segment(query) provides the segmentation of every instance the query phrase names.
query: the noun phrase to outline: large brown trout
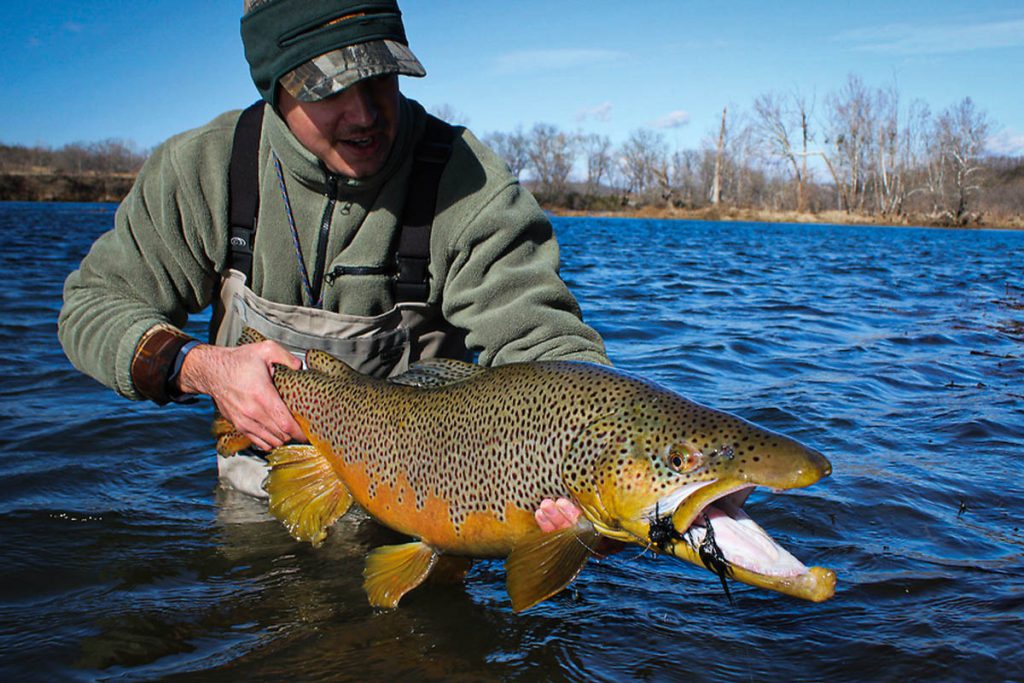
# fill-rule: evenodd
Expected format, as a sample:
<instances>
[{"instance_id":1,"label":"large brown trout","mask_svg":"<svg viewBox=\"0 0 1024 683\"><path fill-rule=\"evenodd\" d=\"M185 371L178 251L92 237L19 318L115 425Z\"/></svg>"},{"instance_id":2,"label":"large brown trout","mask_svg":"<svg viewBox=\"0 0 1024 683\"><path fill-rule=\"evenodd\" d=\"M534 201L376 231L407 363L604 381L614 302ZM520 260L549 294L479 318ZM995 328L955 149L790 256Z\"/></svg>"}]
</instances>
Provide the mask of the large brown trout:
<instances>
[{"instance_id":1,"label":"large brown trout","mask_svg":"<svg viewBox=\"0 0 1024 683\"><path fill-rule=\"evenodd\" d=\"M390 608L431 574L463 575L472 558L506 558L507 588L516 612L558 593L578 575L602 536L673 556L752 585L817 602L834 594L835 573L820 567L808 568L776 543L740 509L755 486L778 490L809 486L831 472L830 463L819 453L740 418L699 405L659 386L607 367L579 362L531 362L488 368L451 360L424 360L399 377L383 380L362 375L325 353L310 351L304 371L275 367L274 383L311 443L281 447L268 454L272 469L264 485L270 496L270 508L297 540L320 544L330 525L347 510L353 499L380 523L418 540L370 552L363 583L371 604ZM575 527L551 533L540 532L533 514L544 498L569 497L583 512ZM218 450L228 455L246 444L244 439L222 431Z\"/></svg>"}]
</instances>

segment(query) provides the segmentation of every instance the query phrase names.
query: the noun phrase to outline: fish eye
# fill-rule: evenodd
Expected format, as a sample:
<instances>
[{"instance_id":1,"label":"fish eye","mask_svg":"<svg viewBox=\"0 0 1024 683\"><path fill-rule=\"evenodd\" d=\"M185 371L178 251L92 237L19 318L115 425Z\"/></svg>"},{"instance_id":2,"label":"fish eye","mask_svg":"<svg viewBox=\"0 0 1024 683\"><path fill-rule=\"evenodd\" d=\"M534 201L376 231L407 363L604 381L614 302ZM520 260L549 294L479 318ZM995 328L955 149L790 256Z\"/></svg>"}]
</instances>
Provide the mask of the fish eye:
<instances>
[{"instance_id":1,"label":"fish eye","mask_svg":"<svg viewBox=\"0 0 1024 683\"><path fill-rule=\"evenodd\" d=\"M678 444L671 447L667 455L667 460L670 467L675 471L681 473L689 472L699 467L703 460L703 454L697 449L685 444Z\"/></svg>"}]
</instances>

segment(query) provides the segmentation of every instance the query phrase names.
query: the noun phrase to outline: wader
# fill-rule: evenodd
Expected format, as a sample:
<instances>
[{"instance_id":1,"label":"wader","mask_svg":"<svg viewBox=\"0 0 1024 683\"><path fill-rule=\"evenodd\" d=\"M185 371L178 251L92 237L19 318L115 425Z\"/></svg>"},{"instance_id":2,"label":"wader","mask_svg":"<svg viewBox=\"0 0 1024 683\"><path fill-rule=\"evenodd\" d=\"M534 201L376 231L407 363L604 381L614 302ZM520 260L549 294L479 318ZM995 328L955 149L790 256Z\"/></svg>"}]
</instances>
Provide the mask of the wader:
<instances>
[{"instance_id":1,"label":"wader","mask_svg":"<svg viewBox=\"0 0 1024 683\"><path fill-rule=\"evenodd\" d=\"M466 359L465 334L442 319L439 304L428 304L430 239L439 179L450 154L454 131L449 125L429 115L426 131L417 145L391 274L396 304L391 310L377 316L351 316L304 306L280 304L258 296L247 286L252 270L252 248L258 210L258 148L264 107L261 101L245 110L236 127L229 174L230 194L231 250L228 270L223 274L211 321L211 342L223 346L234 345L246 325L280 344L301 359L308 349L321 349L362 373L382 378L402 374L417 359L435 357ZM267 474L266 461L258 456L238 454L227 458L217 455L220 480L237 490L258 497L268 497L261 486Z\"/></svg>"}]
</instances>

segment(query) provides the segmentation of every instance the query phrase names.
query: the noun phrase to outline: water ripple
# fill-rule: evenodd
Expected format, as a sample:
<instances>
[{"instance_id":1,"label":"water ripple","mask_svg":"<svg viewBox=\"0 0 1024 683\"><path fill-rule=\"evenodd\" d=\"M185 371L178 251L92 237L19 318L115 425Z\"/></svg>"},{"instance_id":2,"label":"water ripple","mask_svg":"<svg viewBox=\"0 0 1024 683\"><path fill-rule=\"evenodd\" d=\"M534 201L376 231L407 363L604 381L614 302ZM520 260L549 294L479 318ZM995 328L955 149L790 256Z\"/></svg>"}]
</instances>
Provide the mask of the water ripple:
<instances>
[{"instance_id":1,"label":"water ripple","mask_svg":"<svg viewBox=\"0 0 1024 683\"><path fill-rule=\"evenodd\" d=\"M410 594L399 611L370 610L360 587L363 558L369 549L401 539L357 514L344 518L320 550L296 545L260 503L216 487L207 404L164 409L123 401L70 367L55 340L55 324L64 277L112 220L113 205L0 204L2 289L0 298L0 562L0 670L8 680L315 679L797 680L938 680L1019 678L1024 668L1018 633L1024 614L1024 488L1019 473L1024 437L1024 236L1018 233L558 218L564 274L617 365L699 400L799 438L831 457L835 475L806 491L752 494L749 513L801 559L838 570L838 597L821 605L806 604L733 583L731 606L714 575L634 549L591 563L569 590L519 616L509 610L500 561L478 562L466 587L435 587Z\"/></svg>"}]
</instances>

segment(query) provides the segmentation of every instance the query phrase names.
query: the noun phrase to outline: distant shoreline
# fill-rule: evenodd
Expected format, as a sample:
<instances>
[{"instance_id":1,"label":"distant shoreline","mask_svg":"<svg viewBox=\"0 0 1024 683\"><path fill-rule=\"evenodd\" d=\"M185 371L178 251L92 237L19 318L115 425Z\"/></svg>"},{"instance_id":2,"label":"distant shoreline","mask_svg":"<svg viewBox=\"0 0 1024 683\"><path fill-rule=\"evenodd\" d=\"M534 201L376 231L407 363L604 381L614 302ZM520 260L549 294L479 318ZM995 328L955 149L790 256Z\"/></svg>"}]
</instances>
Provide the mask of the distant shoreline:
<instances>
[{"instance_id":1,"label":"distant shoreline","mask_svg":"<svg viewBox=\"0 0 1024 683\"><path fill-rule=\"evenodd\" d=\"M632 218L662 220L694 220L707 221L839 225L863 225L883 227L915 227L971 229L1024 230L1024 216L1015 216L993 222L983 217L965 226L952 226L925 215L879 216L846 212L837 210L818 212L800 212L788 210L769 210L727 206L690 209L649 207L611 211L582 211L547 205L543 208L553 215L564 217L591 217Z\"/></svg>"},{"instance_id":2,"label":"distant shoreline","mask_svg":"<svg viewBox=\"0 0 1024 683\"><path fill-rule=\"evenodd\" d=\"M554 216L632 218L664 220L686 220L810 224L863 225L898 227L961 227L967 229L997 229L1024 230L1024 216L1015 216L993 220L983 216L964 226L950 226L928 215L878 216L833 210L820 212L779 211L728 206L687 209L681 208L653 207L624 208L620 210L576 210L548 204L542 207ZM135 179L135 174L0 173L0 201L43 202L76 202L119 203L129 191Z\"/></svg>"}]
</instances>

